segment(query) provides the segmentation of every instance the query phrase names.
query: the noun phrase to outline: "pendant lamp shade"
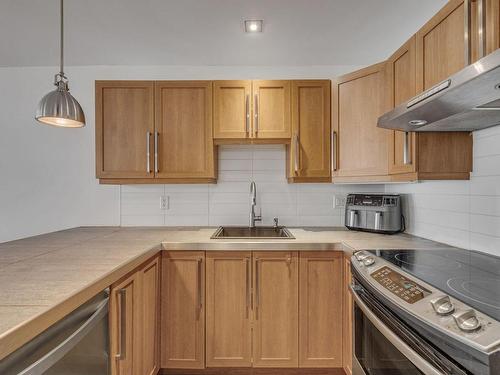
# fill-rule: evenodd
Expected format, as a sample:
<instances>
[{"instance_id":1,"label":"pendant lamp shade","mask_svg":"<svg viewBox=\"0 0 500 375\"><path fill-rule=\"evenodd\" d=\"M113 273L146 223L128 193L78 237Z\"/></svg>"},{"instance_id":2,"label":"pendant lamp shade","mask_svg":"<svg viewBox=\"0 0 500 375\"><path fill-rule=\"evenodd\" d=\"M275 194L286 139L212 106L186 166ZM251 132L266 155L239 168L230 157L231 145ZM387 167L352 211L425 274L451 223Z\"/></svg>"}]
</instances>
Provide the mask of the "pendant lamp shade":
<instances>
[{"instance_id":1,"label":"pendant lamp shade","mask_svg":"<svg viewBox=\"0 0 500 375\"><path fill-rule=\"evenodd\" d=\"M36 120L45 124L61 127L76 128L85 126L85 115L79 103L70 93L66 82L61 81L57 82L57 75L56 80L57 89L46 94L39 102L36 114Z\"/></svg>"},{"instance_id":2,"label":"pendant lamp shade","mask_svg":"<svg viewBox=\"0 0 500 375\"><path fill-rule=\"evenodd\" d=\"M85 126L85 115L79 103L69 92L68 80L64 73L64 23L63 0L60 0L61 23L60 24L60 72L55 75L54 84L57 88L44 96L39 102L36 114L35 119L41 123L58 127L77 128Z\"/></svg>"}]
</instances>

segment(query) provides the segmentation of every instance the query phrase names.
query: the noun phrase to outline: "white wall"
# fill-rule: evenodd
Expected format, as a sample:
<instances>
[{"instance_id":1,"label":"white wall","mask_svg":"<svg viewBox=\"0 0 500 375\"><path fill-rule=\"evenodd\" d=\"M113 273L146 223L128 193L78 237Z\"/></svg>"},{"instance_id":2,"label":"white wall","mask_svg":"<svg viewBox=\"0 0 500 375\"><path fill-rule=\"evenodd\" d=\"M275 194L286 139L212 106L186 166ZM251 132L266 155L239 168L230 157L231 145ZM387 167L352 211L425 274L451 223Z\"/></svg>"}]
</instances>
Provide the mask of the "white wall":
<instances>
[{"instance_id":1,"label":"white wall","mask_svg":"<svg viewBox=\"0 0 500 375\"><path fill-rule=\"evenodd\" d=\"M500 255L500 126L492 128L474 132L474 157L473 171L470 181L429 181L416 184L403 184L387 185L386 191L405 193L406 213L409 233L468 249L473 249Z\"/></svg>"},{"instance_id":2,"label":"white wall","mask_svg":"<svg viewBox=\"0 0 500 375\"><path fill-rule=\"evenodd\" d=\"M285 175L285 147L281 145L261 145L259 146L220 146L219 151L219 177L217 185L168 185L146 186L123 186L121 190L121 224L125 226L130 225L247 225L249 221L249 185L252 180L257 183L257 210L262 209L263 224L272 225L274 217L278 217L281 224L289 226L342 226L344 221L343 208L334 208L334 197L344 197L349 192L355 191L372 192L384 192L384 185L334 185L330 183L318 184L288 184ZM169 204L167 209L161 210L160 199L163 195L167 198Z\"/></svg>"},{"instance_id":3,"label":"white wall","mask_svg":"<svg viewBox=\"0 0 500 375\"><path fill-rule=\"evenodd\" d=\"M331 78L358 68L353 66L290 66L286 67L214 66L153 66L147 67L89 66L85 67L71 67L67 69L71 91L83 106L87 119L87 126L82 129L59 129L37 124L33 118L38 100L54 87L51 83L57 68L0 68L0 242L81 225L119 225L121 221L120 210L120 188L116 186L101 186L95 178L94 127L94 81L102 79L228 79ZM186 221L186 225L198 222Z\"/></svg>"}]
</instances>

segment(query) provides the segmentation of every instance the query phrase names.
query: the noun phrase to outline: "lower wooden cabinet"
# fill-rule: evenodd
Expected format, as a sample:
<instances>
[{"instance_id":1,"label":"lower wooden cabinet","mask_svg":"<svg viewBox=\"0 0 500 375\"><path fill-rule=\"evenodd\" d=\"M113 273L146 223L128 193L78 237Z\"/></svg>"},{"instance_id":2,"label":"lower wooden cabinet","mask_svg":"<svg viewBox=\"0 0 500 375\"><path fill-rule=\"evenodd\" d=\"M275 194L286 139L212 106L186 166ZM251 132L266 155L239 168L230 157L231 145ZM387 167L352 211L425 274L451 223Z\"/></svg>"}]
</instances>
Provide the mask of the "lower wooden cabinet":
<instances>
[{"instance_id":1,"label":"lower wooden cabinet","mask_svg":"<svg viewBox=\"0 0 500 375\"><path fill-rule=\"evenodd\" d=\"M298 252L253 252L254 275L253 279L254 297L253 359L253 367L298 367Z\"/></svg>"},{"instance_id":2,"label":"lower wooden cabinet","mask_svg":"<svg viewBox=\"0 0 500 375\"><path fill-rule=\"evenodd\" d=\"M158 314L159 282L159 257L156 258L122 281L112 286L110 297L110 343L111 375L149 375L156 374L159 369Z\"/></svg>"},{"instance_id":3,"label":"lower wooden cabinet","mask_svg":"<svg viewBox=\"0 0 500 375\"><path fill-rule=\"evenodd\" d=\"M205 297L205 252L185 251L168 251L162 255L161 302L161 368L200 369L205 367L205 309L204 305Z\"/></svg>"},{"instance_id":4,"label":"lower wooden cabinet","mask_svg":"<svg viewBox=\"0 0 500 375\"><path fill-rule=\"evenodd\" d=\"M251 296L251 252L211 252L206 254L206 367L252 367L252 339L251 335L252 323Z\"/></svg>"},{"instance_id":5,"label":"lower wooden cabinet","mask_svg":"<svg viewBox=\"0 0 500 375\"><path fill-rule=\"evenodd\" d=\"M342 285L343 259L342 252L304 252L300 253L299 320L299 367L342 367L342 348L343 342L342 327L343 323L342 316L342 304L343 294Z\"/></svg>"},{"instance_id":6,"label":"lower wooden cabinet","mask_svg":"<svg viewBox=\"0 0 500 375\"><path fill-rule=\"evenodd\" d=\"M342 368L345 364L342 360L344 340L343 335L343 307L344 303L343 286L343 252L330 251L312 252L265 251L261 252L241 251L200 252L186 251L170 251L164 253L162 260L161 339L161 368L172 369L234 368Z\"/></svg>"},{"instance_id":7,"label":"lower wooden cabinet","mask_svg":"<svg viewBox=\"0 0 500 375\"><path fill-rule=\"evenodd\" d=\"M347 375L352 375L353 335L353 299L349 288L350 286L352 277L351 272L351 267L350 256L344 255L343 264L343 277L342 290L343 302L342 325L343 329L342 340L342 347L343 367Z\"/></svg>"}]
</instances>

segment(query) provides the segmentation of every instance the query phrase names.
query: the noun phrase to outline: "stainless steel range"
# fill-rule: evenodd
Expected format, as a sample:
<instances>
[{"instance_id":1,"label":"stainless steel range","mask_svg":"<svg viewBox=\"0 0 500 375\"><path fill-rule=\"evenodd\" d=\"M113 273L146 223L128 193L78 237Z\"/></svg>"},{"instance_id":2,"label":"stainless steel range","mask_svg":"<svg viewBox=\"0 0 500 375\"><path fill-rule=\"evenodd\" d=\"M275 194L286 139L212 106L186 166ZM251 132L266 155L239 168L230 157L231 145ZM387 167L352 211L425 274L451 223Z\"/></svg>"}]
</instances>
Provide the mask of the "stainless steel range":
<instances>
[{"instance_id":1,"label":"stainless steel range","mask_svg":"<svg viewBox=\"0 0 500 375\"><path fill-rule=\"evenodd\" d=\"M451 248L440 250L381 250L361 251L354 254L352 261L353 283L351 287L354 299L354 325L353 374L390 375L432 374L437 375L467 374L488 375L500 374L500 258L477 252Z\"/></svg>"}]
</instances>

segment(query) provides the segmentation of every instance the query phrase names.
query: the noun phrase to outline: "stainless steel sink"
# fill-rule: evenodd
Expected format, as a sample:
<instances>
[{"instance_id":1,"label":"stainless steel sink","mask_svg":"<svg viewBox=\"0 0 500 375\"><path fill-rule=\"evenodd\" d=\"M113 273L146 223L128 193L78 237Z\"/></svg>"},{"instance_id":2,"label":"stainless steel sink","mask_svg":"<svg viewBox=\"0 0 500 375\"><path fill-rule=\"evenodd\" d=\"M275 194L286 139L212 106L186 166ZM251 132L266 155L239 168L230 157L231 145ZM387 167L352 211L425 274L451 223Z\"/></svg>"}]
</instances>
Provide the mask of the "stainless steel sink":
<instances>
[{"instance_id":1,"label":"stainless steel sink","mask_svg":"<svg viewBox=\"0 0 500 375\"><path fill-rule=\"evenodd\" d=\"M226 227L219 227L216 231L211 238L214 239L250 239L254 238L263 239L296 239L285 227L256 227L252 228L248 227L236 227L228 226Z\"/></svg>"}]
</instances>

